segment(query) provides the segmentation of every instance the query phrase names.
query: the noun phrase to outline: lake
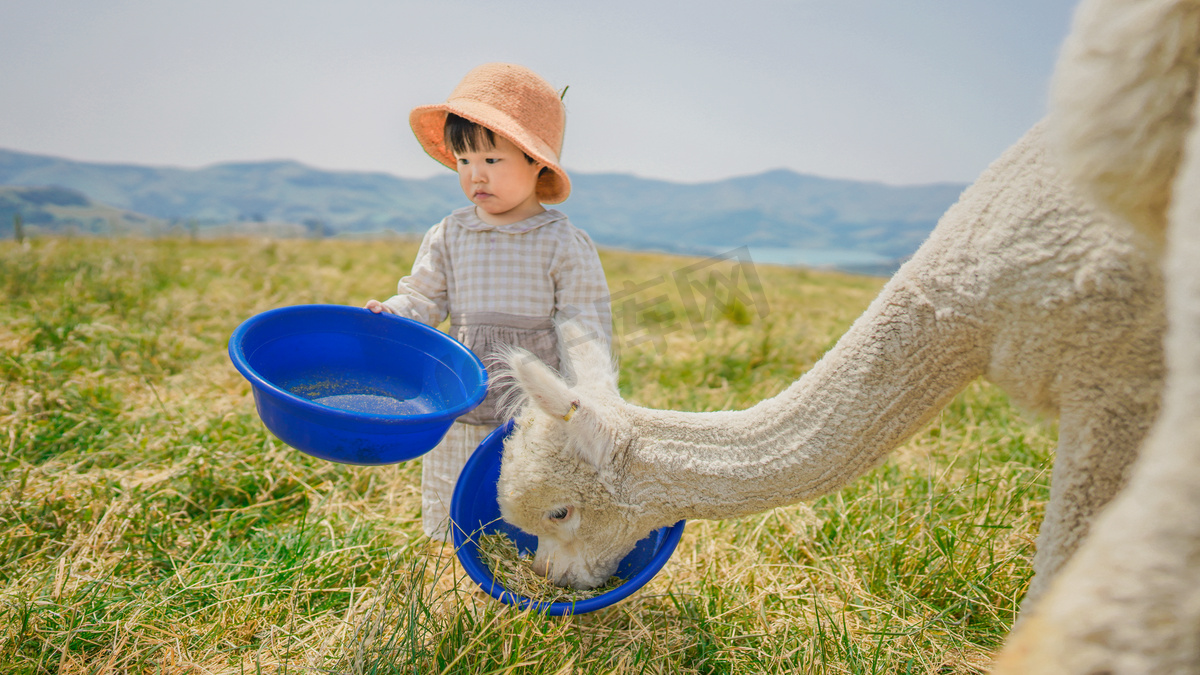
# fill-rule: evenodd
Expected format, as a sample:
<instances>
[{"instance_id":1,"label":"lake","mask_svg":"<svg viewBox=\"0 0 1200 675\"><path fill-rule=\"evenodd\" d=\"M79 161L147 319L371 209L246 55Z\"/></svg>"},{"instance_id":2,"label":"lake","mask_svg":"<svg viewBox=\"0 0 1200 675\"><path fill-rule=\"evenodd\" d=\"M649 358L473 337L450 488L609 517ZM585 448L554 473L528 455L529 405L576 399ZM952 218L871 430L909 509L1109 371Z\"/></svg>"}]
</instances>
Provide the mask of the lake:
<instances>
[{"instance_id":1,"label":"lake","mask_svg":"<svg viewBox=\"0 0 1200 675\"><path fill-rule=\"evenodd\" d=\"M750 258L756 263L805 266L812 267L848 267L886 265L894 262L891 258L870 252L840 249L783 248L777 247L758 247L750 246L749 251Z\"/></svg>"}]
</instances>

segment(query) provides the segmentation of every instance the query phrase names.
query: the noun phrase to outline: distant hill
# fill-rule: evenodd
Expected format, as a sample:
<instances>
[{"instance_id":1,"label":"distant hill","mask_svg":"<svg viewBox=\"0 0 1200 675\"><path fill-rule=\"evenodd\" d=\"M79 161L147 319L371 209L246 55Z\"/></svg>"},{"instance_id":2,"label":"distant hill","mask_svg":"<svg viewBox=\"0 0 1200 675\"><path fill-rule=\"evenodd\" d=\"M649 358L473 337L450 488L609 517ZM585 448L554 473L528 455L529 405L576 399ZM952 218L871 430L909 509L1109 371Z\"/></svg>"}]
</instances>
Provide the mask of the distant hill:
<instances>
[{"instance_id":1,"label":"distant hill","mask_svg":"<svg viewBox=\"0 0 1200 675\"><path fill-rule=\"evenodd\" d=\"M958 184L891 186L880 183L829 179L780 170L708 183L683 184L619 174L573 174L573 195L560 207L600 245L699 254L714 253L745 245L753 251L843 251L865 256L878 271L888 271L915 250L966 185ZM167 229L191 226L203 231L221 224L223 231L285 231L320 236L382 232L421 233L454 208L467 204L452 173L427 179L406 179L382 173L322 171L291 161L218 164L201 170L92 163L0 150L0 185L66 188L81 198L158 222ZM44 208L28 212L38 219L55 212ZM104 228L76 226L83 231L102 233ZM43 224L52 231L59 220L52 218ZM11 226L0 230L11 237Z\"/></svg>"},{"instance_id":2,"label":"distant hill","mask_svg":"<svg viewBox=\"0 0 1200 675\"><path fill-rule=\"evenodd\" d=\"M601 242L634 248L660 248L666 250L711 250L743 245L754 247L840 249L870 252L889 258L904 258L916 250L944 212L957 198L966 185L889 186L879 183L829 179L780 170L697 185L642 179L626 175L583 174L574 179L575 189L568 205L571 218Z\"/></svg>"},{"instance_id":3,"label":"distant hill","mask_svg":"<svg viewBox=\"0 0 1200 675\"><path fill-rule=\"evenodd\" d=\"M410 180L379 173L350 173L319 171L294 162L230 163L199 169L156 168L133 165L89 163L0 150L0 185L59 186L76 190L101 203L170 221L197 220L202 226L233 221L272 221L325 226L331 232L358 232L390 229L400 232L422 232L463 200L452 174L441 180Z\"/></svg>"},{"instance_id":4,"label":"distant hill","mask_svg":"<svg viewBox=\"0 0 1200 675\"><path fill-rule=\"evenodd\" d=\"M160 235L170 232L170 224L163 220L127 211L93 201L81 192L57 186L45 186L25 187L0 185L0 221L8 238L12 237L13 215L20 214L25 230L32 235L42 232L101 235L133 233L147 235Z\"/></svg>"}]
</instances>

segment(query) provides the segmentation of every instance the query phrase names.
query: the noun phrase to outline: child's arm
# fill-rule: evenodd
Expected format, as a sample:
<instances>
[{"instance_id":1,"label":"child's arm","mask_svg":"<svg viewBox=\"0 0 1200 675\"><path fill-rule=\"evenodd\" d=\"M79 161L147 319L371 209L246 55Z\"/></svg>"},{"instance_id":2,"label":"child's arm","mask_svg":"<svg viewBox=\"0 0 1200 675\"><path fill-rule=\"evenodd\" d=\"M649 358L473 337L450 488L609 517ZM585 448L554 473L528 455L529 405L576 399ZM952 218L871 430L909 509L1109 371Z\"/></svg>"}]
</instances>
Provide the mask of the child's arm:
<instances>
[{"instance_id":1,"label":"child's arm","mask_svg":"<svg viewBox=\"0 0 1200 675\"><path fill-rule=\"evenodd\" d=\"M612 337L611 299L605 275L596 248L588 235L581 230L573 229L550 271L555 283L555 319L571 318L580 322L590 334L602 339L606 347L611 347Z\"/></svg>"},{"instance_id":2,"label":"child's arm","mask_svg":"<svg viewBox=\"0 0 1200 675\"><path fill-rule=\"evenodd\" d=\"M424 237L413 265L412 272L399 281L396 295L383 302L373 299L368 301L364 307L376 313L387 313L411 318L431 326L438 326L448 314L448 301L445 271L445 252L442 223L430 229Z\"/></svg>"}]
</instances>

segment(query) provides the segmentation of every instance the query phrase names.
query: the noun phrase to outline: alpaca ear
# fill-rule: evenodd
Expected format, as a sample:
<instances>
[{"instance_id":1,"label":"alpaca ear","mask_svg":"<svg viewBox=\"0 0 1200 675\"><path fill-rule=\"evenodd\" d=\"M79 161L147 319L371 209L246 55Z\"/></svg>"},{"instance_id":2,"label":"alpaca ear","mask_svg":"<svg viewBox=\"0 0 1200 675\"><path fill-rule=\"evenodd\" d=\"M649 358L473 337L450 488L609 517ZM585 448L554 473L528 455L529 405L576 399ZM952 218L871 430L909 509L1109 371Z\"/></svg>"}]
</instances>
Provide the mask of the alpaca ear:
<instances>
[{"instance_id":1,"label":"alpaca ear","mask_svg":"<svg viewBox=\"0 0 1200 675\"><path fill-rule=\"evenodd\" d=\"M586 430L593 428L595 418L587 414L594 411L582 409L576 393L551 369L529 352L518 349L510 349L502 357L507 366L507 376L515 380L518 389L535 405L546 414L562 420L564 424L571 423L578 426L580 417L585 418L581 432L568 434L569 439L567 448L598 470L611 461L612 447L604 434L590 433Z\"/></svg>"},{"instance_id":2,"label":"alpaca ear","mask_svg":"<svg viewBox=\"0 0 1200 675\"><path fill-rule=\"evenodd\" d=\"M617 370L605 338L590 330L577 320L568 319L557 324L562 370L568 374L576 385L585 384L591 387L599 386L614 393L618 390L618 379Z\"/></svg>"},{"instance_id":3,"label":"alpaca ear","mask_svg":"<svg viewBox=\"0 0 1200 675\"><path fill-rule=\"evenodd\" d=\"M515 354L507 359L510 370L519 387L539 409L550 415L568 420L578 408L578 401L573 398L573 394L562 379L540 360L525 351L524 355Z\"/></svg>"}]
</instances>

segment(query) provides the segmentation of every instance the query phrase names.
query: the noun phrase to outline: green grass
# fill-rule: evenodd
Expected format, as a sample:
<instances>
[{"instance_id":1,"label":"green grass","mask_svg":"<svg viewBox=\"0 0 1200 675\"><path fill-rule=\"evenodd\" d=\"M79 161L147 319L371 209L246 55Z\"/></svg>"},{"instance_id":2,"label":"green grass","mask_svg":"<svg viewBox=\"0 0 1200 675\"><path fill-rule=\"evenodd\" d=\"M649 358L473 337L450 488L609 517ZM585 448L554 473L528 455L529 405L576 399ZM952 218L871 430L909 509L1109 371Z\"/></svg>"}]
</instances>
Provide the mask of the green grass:
<instances>
[{"instance_id":1,"label":"green grass","mask_svg":"<svg viewBox=\"0 0 1200 675\"><path fill-rule=\"evenodd\" d=\"M629 601L594 614L557 619L519 612L489 600L465 576L451 553L421 535L419 462L373 468L338 465L308 457L274 440L257 419L249 388L225 355L228 336L241 320L275 306L312 302L355 304L388 296L416 253L414 241L36 239L27 246L0 243L0 661L6 673L761 673L981 673L1010 626L1030 576L1029 561L1046 494L1055 429L1013 408L998 389L976 382L882 465L843 490L818 500L734 521L692 521L668 567ZM601 253L615 297L622 392L638 404L692 410L739 409L776 393L818 361L878 292L882 280L820 272L607 251Z\"/></svg>"}]
</instances>

